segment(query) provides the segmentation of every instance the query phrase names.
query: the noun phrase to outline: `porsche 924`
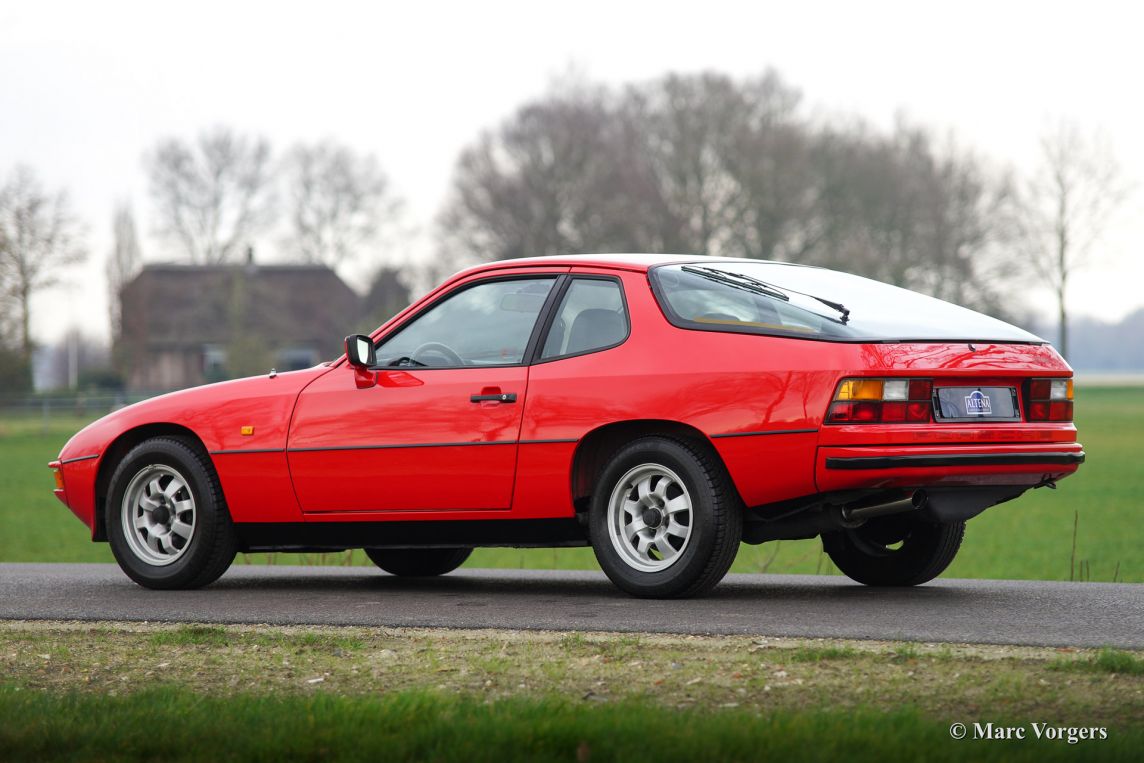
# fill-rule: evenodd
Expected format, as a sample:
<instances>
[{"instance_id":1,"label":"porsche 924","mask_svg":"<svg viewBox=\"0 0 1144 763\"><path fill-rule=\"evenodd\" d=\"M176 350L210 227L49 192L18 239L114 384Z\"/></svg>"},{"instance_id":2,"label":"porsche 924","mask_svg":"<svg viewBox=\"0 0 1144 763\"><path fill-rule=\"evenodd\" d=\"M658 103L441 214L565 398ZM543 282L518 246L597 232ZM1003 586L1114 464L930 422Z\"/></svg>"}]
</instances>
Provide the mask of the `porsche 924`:
<instances>
[{"instance_id":1,"label":"porsche 924","mask_svg":"<svg viewBox=\"0 0 1144 763\"><path fill-rule=\"evenodd\" d=\"M142 586L165 589L202 587L222 576L239 551L326 551L362 548L379 567L396 575L435 576L458 568L476 546L591 546L603 570L618 587L638 597L678 597L706 593L725 576L741 544L819 537L833 564L855 581L874 586L912 586L932 580L952 562L973 516L1072 474L1085 457L1074 427L1072 370L1046 341L1000 320L911 291L829 269L775 262L653 255L602 255L523 259L490 263L459 272L369 335L347 336L342 357L306 370L229 381L162 395L113 412L74 435L53 463L57 495L90 530L93 541L107 541L124 572Z\"/></svg>"}]
</instances>

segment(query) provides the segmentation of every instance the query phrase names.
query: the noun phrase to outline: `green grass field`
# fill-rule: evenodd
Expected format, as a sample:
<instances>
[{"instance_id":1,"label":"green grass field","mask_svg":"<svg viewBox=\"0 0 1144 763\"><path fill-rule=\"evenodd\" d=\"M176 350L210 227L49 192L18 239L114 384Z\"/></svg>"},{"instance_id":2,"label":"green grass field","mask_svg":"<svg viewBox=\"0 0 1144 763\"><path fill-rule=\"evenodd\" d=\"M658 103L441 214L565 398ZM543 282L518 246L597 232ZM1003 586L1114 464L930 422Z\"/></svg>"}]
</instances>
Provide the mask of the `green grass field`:
<instances>
[{"instance_id":1,"label":"green grass field","mask_svg":"<svg viewBox=\"0 0 1144 763\"><path fill-rule=\"evenodd\" d=\"M1137 760L1144 741L1144 659L1127 652L756 638L407 629L16 622L0 624L0 760L359 760L520 761L869 760ZM951 723L1020 726L1025 740L951 739ZM1056 740L1036 739L1032 722L1053 727Z\"/></svg>"},{"instance_id":2,"label":"green grass field","mask_svg":"<svg viewBox=\"0 0 1144 763\"><path fill-rule=\"evenodd\" d=\"M940 761L1134 761L1144 743L1144 731L1116 729L1106 741L1057 742L1029 739L1007 741L951 740L945 723L919 717L912 711L819 710L800 713L757 713L726 709L652 711L639 701L604 707L558 699L539 700L509 699L491 703L424 692L407 692L377 696L205 696L178 689L154 690L116 698L19 692L0 689L0 714L20 723L0 727L0 753L7 748L13 759L90 761L157 760L465 761L667 761L780 759L794 761L882 761L889 759Z\"/></svg>"},{"instance_id":3,"label":"green grass field","mask_svg":"<svg viewBox=\"0 0 1144 763\"><path fill-rule=\"evenodd\" d=\"M1076 475L1062 482L1058 490L1040 489L988 511L968 524L966 542L947 575L963 577L1144 582L1144 470L1135 460L1144 441L1144 388L1094 388L1077 391L1076 419L1089 458ZM0 561L112 561L106 545L89 543L85 529L51 494L51 474L45 467L70 435L87 421L77 417L52 420L46 430L38 419L0 421ZM733 572L835 573L817 541L793 541L742 547ZM591 549L479 549L468 564L472 566L554 568L596 568ZM344 555L304 558L307 563L364 563L360 552L351 558ZM297 562L297 557L279 557L278 563ZM241 561L260 562L266 558L252 556Z\"/></svg>"}]
</instances>

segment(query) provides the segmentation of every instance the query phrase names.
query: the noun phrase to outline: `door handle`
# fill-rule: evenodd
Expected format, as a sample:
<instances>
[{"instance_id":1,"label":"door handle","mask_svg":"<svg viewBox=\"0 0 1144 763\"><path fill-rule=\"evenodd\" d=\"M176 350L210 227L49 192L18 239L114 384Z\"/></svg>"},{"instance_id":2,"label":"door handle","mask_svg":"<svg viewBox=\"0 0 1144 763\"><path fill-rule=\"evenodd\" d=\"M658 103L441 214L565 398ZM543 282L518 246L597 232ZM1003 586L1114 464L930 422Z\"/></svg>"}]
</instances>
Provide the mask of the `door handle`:
<instances>
[{"instance_id":1,"label":"door handle","mask_svg":"<svg viewBox=\"0 0 1144 763\"><path fill-rule=\"evenodd\" d=\"M514 393L496 393L494 394L474 394L470 396L471 403L491 402L508 403L515 403L517 400L517 395Z\"/></svg>"}]
</instances>

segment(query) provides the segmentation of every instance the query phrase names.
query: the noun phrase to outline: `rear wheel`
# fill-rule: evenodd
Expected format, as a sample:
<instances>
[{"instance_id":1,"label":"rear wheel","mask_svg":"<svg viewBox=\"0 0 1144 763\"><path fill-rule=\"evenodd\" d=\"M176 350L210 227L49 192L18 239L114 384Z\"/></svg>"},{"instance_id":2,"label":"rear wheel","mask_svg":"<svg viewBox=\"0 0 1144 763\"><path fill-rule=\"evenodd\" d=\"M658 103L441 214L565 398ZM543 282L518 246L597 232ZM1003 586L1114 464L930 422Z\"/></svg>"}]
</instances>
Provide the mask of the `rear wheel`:
<instances>
[{"instance_id":1,"label":"rear wheel","mask_svg":"<svg viewBox=\"0 0 1144 763\"><path fill-rule=\"evenodd\" d=\"M216 474L207 456L190 442L178 438L160 437L145 441L130 451L113 473L105 513L107 533L113 554L125 573L142 586L158 589L185 589L202 587L214 581L228 569L237 551L238 543Z\"/></svg>"},{"instance_id":2,"label":"rear wheel","mask_svg":"<svg viewBox=\"0 0 1144 763\"><path fill-rule=\"evenodd\" d=\"M443 575L456 569L464 563L472 552L472 548L449 548L401 549L365 548L365 553L379 568L393 575L405 577L425 577Z\"/></svg>"},{"instance_id":3,"label":"rear wheel","mask_svg":"<svg viewBox=\"0 0 1144 763\"><path fill-rule=\"evenodd\" d=\"M711 452L682 441L660 437L648 437L633 442L616 453L603 471L594 490L589 516L590 538L596 557L605 573L619 587L634 596L666 598L697 595L709 591L723 578L735 557L742 535L742 507L722 466Z\"/></svg>"},{"instance_id":4,"label":"rear wheel","mask_svg":"<svg viewBox=\"0 0 1144 763\"><path fill-rule=\"evenodd\" d=\"M925 522L907 515L894 515L873 519L855 529L823 534L823 548L840 571L855 581L872 586L914 586L930 581L942 573L954 559L963 539L965 522L943 523Z\"/></svg>"}]
</instances>

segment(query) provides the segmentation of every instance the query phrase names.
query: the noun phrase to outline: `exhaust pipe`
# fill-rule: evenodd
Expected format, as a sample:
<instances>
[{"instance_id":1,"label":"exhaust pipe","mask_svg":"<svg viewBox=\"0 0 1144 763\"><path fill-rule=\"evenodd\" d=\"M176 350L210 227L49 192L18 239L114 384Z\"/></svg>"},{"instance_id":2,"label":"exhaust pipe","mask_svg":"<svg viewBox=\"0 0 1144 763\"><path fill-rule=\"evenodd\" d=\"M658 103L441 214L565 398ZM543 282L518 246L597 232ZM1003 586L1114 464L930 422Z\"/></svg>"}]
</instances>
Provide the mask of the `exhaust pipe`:
<instances>
[{"instance_id":1,"label":"exhaust pipe","mask_svg":"<svg viewBox=\"0 0 1144 763\"><path fill-rule=\"evenodd\" d=\"M882 504L852 508L842 507L842 517L847 522L863 522L875 517L903 513L922 509L926 506L928 499L925 490L917 490L908 497L900 500Z\"/></svg>"}]
</instances>

